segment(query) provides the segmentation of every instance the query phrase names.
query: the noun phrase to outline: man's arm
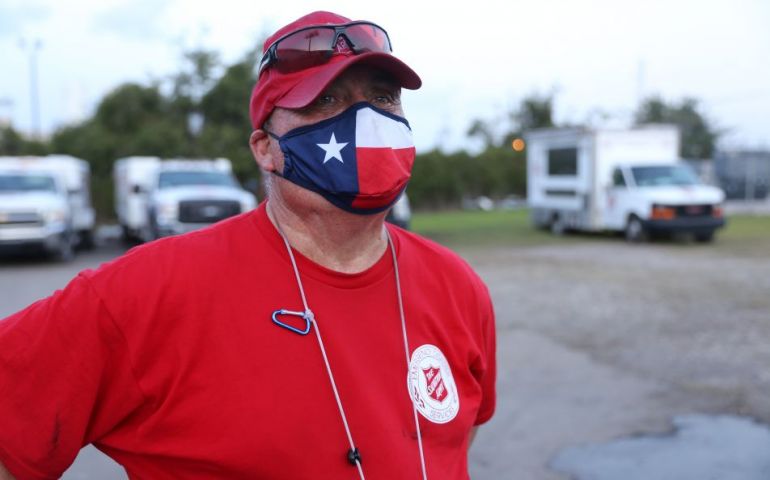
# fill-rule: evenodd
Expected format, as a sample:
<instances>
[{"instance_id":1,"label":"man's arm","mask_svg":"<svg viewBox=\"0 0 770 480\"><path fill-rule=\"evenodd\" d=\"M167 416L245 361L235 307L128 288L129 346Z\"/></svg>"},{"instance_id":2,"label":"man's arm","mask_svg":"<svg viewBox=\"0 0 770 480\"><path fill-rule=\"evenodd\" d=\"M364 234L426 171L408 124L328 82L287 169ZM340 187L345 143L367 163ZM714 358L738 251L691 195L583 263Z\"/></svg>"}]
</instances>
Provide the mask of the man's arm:
<instances>
[{"instance_id":1,"label":"man's arm","mask_svg":"<svg viewBox=\"0 0 770 480\"><path fill-rule=\"evenodd\" d=\"M0 480L15 480L15 477L12 476L3 465L1 461L0 464Z\"/></svg>"}]
</instances>

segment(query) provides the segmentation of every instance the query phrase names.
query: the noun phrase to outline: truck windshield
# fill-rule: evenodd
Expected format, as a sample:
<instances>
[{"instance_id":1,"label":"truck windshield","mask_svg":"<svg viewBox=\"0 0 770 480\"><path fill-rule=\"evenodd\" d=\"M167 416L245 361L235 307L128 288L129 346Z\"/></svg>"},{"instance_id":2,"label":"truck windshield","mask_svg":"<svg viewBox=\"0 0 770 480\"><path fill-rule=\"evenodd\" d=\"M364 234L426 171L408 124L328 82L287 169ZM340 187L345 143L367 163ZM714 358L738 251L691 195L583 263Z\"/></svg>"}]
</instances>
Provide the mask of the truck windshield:
<instances>
[{"instance_id":1,"label":"truck windshield","mask_svg":"<svg viewBox=\"0 0 770 480\"><path fill-rule=\"evenodd\" d=\"M43 191L56 192L56 185L53 177L45 175L2 174L0 174L0 193L19 192L26 192Z\"/></svg>"},{"instance_id":2,"label":"truck windshield","mask_svg":"<svg viewBox=\"0 0 770 480\"><path fill-rule=\"evenodd\" d=\"M634 167L631 168L635 183L638 187L695 185L700 183L695 173L690 167L683 165L670 165L668 166L656 166Z\"/></svg>"},{"instance_id":3,"label":"truck windshield","mask_svg":"<svg viewBox=\"0 0 770 480\"><path fill-rule=\"evenodd\" d=\"M221 172L201 171L169 171L165 172L161 172L159 178L159 189L181 186L200 185L224 186L231 187L236 187L237 185L233 177L226 173Z\"/></svg>"}]
</instances>

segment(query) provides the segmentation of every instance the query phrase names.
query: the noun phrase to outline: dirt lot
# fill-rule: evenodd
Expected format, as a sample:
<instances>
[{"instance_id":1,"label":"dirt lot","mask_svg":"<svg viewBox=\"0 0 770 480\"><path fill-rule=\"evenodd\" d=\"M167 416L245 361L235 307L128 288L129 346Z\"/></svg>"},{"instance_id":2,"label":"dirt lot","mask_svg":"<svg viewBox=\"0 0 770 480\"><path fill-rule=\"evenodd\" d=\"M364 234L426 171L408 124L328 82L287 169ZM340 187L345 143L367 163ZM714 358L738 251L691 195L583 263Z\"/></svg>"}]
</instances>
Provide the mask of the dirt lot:
<instances>
[{"instance_id":1,"label":"dirt lot","mask_svg":"<svg viewBox=\"0 0 770 480\"><path fill-rule=\"evenodd\" d=\"M718 245L708 246L663 242L647 245L629 245L616 239L600 238L569 245L463 252L490 286L498 314L499 350L499 411L491 423L482 429L471 453L473 478L562 479L546 467L555 453L566 446L605 441L626 435L669 430L671 416L692 412L744 414L770 422L770 297L770 244L746 251L730 252Z\"/></svg>"},{"instance_id":2,"label":"dirt lot","mask_svg":"<svg viewBox=\"0 0 770 480\"><path fill-rule=\"evenodd\" d=\"M584 238L550 245L467 250L462 251L490 286L498 314L499 358L499 406L495 418L480 431L470 455L473 479L562 480L547 464L562 448L645 432L665 432L673 415L689 413L739 413L770 422L770 321L770 243L745 249L731 249L719 244L708 246L662 242L649 245L628 245L614 238ZM51 265L43 261L0 262L0 318L62 285L80 269L91 267L121 252L118 248L105 248L80 256L72 266ZM93 450L86 450L64 479L125 479Z\"/></svg>"}]
</instances>

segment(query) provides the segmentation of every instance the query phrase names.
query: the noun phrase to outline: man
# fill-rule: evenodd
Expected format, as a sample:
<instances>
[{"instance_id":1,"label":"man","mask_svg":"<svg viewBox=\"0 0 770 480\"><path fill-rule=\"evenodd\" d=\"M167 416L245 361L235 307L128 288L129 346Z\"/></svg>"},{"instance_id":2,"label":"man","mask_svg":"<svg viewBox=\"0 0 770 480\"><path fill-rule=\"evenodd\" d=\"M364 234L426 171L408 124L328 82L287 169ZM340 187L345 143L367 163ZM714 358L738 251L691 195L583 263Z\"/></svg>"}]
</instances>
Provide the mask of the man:
<instances>
[{"instance_id":1,"label":"man","mask_svg":"<svg viewBox=\"0 0 770 480\"><path fill-rule=\"evenodd\" d=\"M258 81L251 96L251 150L265 177L269 199L256 210L204 230L144 245L95 271L81 273L65 289L0 322L0 461L19 479L57 478L70 464L82 446L91 443L123 465L131 478L390 479L467 479L467 450L476 426L488 420L494 411L495 343L493 312L486 287L465 263L448 250L383 222L386 212L406 186L415 153L400 101L400 87L419 88L420 79L410 68L390 54L390 41L381 26L317 11L282 28L266 41Z\"/></svg>"}]
</instances>

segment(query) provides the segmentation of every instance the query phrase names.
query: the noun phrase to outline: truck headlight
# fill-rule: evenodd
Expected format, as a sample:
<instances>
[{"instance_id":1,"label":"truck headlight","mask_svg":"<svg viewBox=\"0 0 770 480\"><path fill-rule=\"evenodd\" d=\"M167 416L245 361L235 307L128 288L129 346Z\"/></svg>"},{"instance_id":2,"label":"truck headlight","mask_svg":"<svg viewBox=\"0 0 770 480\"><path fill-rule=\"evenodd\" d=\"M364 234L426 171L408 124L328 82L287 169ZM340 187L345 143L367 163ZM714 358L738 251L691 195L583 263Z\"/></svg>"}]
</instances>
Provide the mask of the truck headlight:
<instances>
[{"instance_id":1,"label":"truck headlight","mask_svg":"<svg viewBox=\"0 0 770 480\"><path fill-rule=\"evenodd\" d=\"M158 205L157 214L157 218L159 223L166 223L177 218L178 210L178 205L175 203L162 203Z\"/></svg>"},{"instance_id":2,"label":"truck headlight","mask_svg":"<svg viewBox=\"0 0 770 480\"><path fill-rule=\"evenodd\" d=\"M60 223L65 221L67 216L66 210L61 208L54 208L52 209L42 210L40 213L46 223Z\"/></svg>"}]
</instances>

